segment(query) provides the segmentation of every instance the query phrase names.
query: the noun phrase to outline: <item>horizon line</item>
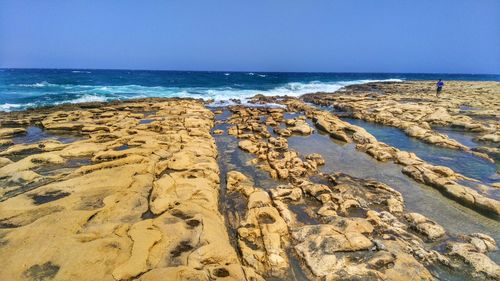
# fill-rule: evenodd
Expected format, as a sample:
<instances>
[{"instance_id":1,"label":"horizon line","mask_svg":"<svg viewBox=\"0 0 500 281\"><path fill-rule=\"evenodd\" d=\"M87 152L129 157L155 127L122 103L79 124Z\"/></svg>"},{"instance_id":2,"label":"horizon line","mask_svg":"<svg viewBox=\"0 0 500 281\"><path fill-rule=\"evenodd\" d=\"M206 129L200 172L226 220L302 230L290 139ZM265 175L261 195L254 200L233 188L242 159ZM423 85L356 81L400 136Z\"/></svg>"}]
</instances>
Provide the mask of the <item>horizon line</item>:
<instances>
[{"instance_id":1,"label":"horizon line","mask_svg":"<svg viewBox=\"0 0 500 281\"><path fill-rule=\"evenodd\" d=\"M137 69L115 68L69 68L65 67L61 68L57 68L49 67L51 68L35 67L0 67L1 70L86 70L109 71L141 71L164 72L208 72L225 73L229 72L238 73L311 73L334 74L427 74L460 75L477 75L500 76L500 73L466 73L424 72L365 72L359 71L350 72L328 71L268 71L246 70L183 70L161 69Z\"/></svg>"}]
</instances>

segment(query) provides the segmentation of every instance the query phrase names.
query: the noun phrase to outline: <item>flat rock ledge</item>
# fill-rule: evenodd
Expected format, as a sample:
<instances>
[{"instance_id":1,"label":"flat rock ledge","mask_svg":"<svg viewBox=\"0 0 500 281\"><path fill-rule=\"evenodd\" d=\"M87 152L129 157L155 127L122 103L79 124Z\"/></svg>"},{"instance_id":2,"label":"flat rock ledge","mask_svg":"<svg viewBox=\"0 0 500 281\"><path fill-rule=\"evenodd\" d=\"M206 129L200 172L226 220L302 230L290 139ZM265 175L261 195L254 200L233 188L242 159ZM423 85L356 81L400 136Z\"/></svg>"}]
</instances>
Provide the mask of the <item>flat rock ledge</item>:
<instances>
[{"instance_id":1,"label":"flat rock ledge","mask_svg":"<svg viewBox=\"0 0 500 281\"><path fill-rule=\"evenodd\" d=\"M82 138L68 143L48 138L35 143L13 144L1 151L0 177L4 201L0 203L0 275L3 280L259 280L253 270L242 266L227 234L224 218L218 210L219 170L216 160L217 152L214 140L209 133L213 125L213 114L200 102L192 100L164 100L103 104L92 106L35 111L31 113L12 113L1 125L8 126L38 125L48 131L78 135ZM4 140L25 133L25 129L1 128L0 135Z\"/></svg>"},{"instance_id":2,"label":"flat rock ledge","mask_svg":"<svg viewBox=\"0 0 500 281\"><path fill-rule=\"evenodd\" d=\"M429 165L414 155L380 143L364 130L295 99L279 101L288 108L253 108L238 106L229 108L231 116L218 122L228 126L213 131L213 135L234 141L235 148L255 157L237 169L226 171L226 191L221 194L217 146L210 132L216 123L213 113L200 101L184 99L148 99L135 101L72 105L0 115L0 257L3 263L0 269L1 280L250 280L297 280L295 270L310 280L435 280L433 267L462 272L473 280L500 280L500 268L487 254L497 250L495 239L483 233L470 233L453 236L442 226L421 214L406 211L402 194L386 184L331 171L328 175L320 171L326 160L319 154L302 155L288 148L288 137L295 135L303 137L315 133L312 124L337 139L352 143L376 159L401 164L406 174L427 184L448 187L464 177L447 168ZM242 167L252 166L275 180L272 186L258 187ZM498 207L497 203L481 199L480 195L465 190L456 196L468 198L491 211ZM293 111L294 117L284 118Z\"/></svg>"}]
</instances>

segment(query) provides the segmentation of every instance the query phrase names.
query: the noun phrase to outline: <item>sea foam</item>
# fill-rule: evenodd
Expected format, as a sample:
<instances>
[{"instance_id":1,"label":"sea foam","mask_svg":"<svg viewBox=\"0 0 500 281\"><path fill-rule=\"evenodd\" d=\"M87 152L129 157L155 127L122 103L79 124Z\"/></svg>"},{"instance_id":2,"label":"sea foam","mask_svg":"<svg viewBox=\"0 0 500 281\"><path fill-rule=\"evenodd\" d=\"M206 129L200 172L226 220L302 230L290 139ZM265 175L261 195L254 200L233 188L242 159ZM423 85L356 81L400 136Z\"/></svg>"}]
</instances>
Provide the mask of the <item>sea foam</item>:
<instances>
[{"instance_id":1,"label":"sea foam","mask_svg":"<svg viewBox=\"0 0 500 281\"><path fill-rule=\"evenodd\" d=\"M35 105L31 103L23 104L16 104L6 103L4 104L0 104L0 111L4 111L9 112L15 110L17 110L27 108L34 106Z\"/></svg>"},{"instance_id":2,"label":"sea foam","mask_svg":"<svg viewBox=\"0 0 500 281\"><path fill-rule=\"evenodd\" d=\"M93 95L89 95L87 94L72 100L58 102L54 104L74 103L97 102L103 102L108 100L108 98L104 96Z\"/></svg>"},{"instance_id":3,"label":"sea foam","mask_svg":"<svg viewBox=\"0 0 500 281\"><path fill-rule=\"evenodd\" d=\"M399 79L388 79L384 80L360 80L329 82L316 81L306 82L291 82L279 85L273 88L263 90L253 89L244 89L238 86L210 87L176 87L154 86L145 86L133 84L127 85L87 85L55 84L44 81L31 84L18 84L14 86L25 88L32 88L33 95L39 94L44 96L44 99L30 104L18 104L10 103L0 104L0 110L5 111L17 110L35 106L69 103L96 102L102 102L112 100L123 100L136 98L159 97L169 97L200 98L206 100L213 100L215 104L231 104L230 100L235 99L240 100L242 103L247 104L248 99L258 94L269 96L283 96L298 97L307 93L328 92L334 92L348 85L385 81L403 81ZM66 100L60 100L65 98L63 95L67 95Z\"/></svg>"}]
</instances>

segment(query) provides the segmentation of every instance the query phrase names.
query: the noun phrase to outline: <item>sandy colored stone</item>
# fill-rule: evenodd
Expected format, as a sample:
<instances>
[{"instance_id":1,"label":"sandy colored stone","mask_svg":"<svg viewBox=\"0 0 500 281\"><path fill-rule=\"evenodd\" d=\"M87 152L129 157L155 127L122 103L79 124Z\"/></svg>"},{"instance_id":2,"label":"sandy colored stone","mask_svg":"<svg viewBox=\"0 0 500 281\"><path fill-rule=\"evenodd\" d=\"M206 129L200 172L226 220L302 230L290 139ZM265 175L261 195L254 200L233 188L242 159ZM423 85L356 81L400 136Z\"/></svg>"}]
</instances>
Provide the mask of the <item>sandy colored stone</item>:
<instances>
[{"instance_id":1,"label":"sandy colored stone","mask_svg":"<svg viewBox=\"0 0 500 281\"><path fill-rule=\"evenodd\" d=\"M80 108L76 105L61 106L61 111L48 110L36 118L43 126L57 134L62 131L70 131L78 137L74 142L63 144L59 142L43 140L38 143L14 145L2 151L1 182L10 184L18 183L9 189L9 196L0 205L0 221L2 225L0 255L6 262L0 269L0 275L7 280L130 280L138 276L147 280L156 280L169 272L179 280L193 278L241 280L245 271L229 241L223 218L218 208L219 170L216 160L217 152L215 142L209 133L213 125L213 114L198 101L188 100L162 100L154 103L138 102L112 103L102 108ZM138 125L138 119L143 117L142 111L155 111L154 122ZM258 274L252 273L256 280L262 280ZM16 156L15 161L7 160L11 156Z\"/></svg>"},{"instance_id":2,"label":"sandy colored stone","mask_svg":"<svg viewBox=\"0 0 500 281\"><path fill-rule=\"evenodd\" d=\"M0 128L0 138L11 137L18 134L25 133L26 131L26 129L22 128Z\"/></svg>"},{"instance_id":3,"label":"sandy colored stone","mask_svg":"<svg viewBox=\"0 0 500 281\"><path fill-rule=\"evenodd\" d=\"M245 263L255 270L259 274L269 274L273 276L283 276L289 266L288 258L286 253L284 247L288 240L288 228L286 223L281 216L279 211L275 208L269 194L261 189L253 187L248 189L240 188L231 188L231 190L242 192L247 198L247 209L245 213L245 217L239 222L238 232L239 238L238 245ZM239 187L241 183L249 184L249 180L242 174L236 171L232 171L228 173L228 186L234 186ZM245 191L252 191L246 194ZM249 244L254 245L250 248Z\"/></svg>"},{"instance_id":4,"label":"sandy colored stone","mask_svg":"<svg viewBox=\"0 0 500 281\"><path fill-rule=\"evenodd\" d=\"M115 279L120 280L126 280L136 276L150 269L150 267L147 263L148 255L151 248L157 241L161 240L161 233L153 227L151 220L144 220L146 221L141 221L133 225L129 231L129 235L133 241L132 252L128 261L114 269L112 274Z\"/></svg>"},{"instance_id":5,"label":"sandy colored stone","mask_svg":"<svg viewBox=\"0 0 500 281\"><path fill-rule=\"evenodd\" d=\"M458 241L448 242L447 249L449 255L457 257L469 264L473 269L473 275L477 278L482 278L496 280L500 278L500 266L490 259L485 253L496 250L496 246L492 238L483 234L474 234L464 237L466 241Z\"/></svg>"},{"instance_id":6,"label":"sandy colored stone","mask_svg":"<svg viewBox=\"0 0 500 281\"><path fill-rule=\"evenodd\" d=\"M416 213L409 213L404 216L411 224L414 229L426 236L429 240L434 240L441 237L445 235L445 231L444 228L433 221L428 219L424 216L420 214Z\"/></svg>"}]
</instances>

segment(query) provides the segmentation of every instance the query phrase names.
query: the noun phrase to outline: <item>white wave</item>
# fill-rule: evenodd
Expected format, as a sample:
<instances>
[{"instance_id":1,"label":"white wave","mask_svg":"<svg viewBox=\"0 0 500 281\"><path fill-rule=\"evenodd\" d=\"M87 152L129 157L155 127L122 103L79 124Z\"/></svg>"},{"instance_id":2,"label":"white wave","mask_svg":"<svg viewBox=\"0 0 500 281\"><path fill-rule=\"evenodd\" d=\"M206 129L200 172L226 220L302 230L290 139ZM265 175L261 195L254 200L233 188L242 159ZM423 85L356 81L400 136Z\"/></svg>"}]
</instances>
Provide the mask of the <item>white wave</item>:
<instances>
[{"instance_id":1,"label":"white wave","mask_svg":"<svg viewBox=\"0 0 500 281\"><path fill-rule=\"evenodd\" d=\"M6 103L4 104L0 104L0 111L4 111L9 112L13 110L25 109L26 108L34 106L34 104L33 103L21 104L14 104Z\"/></svg>"},{"instance_id":2,"label":"white wave","mask_svg":"<svg viewBox=\"0 0 500 281\"><path fill-rule=\"evenodd\" d=\"M258 74L259 77L266 77L267 75L262 74Z\"/></svg>"},{"instance_id":3,"label":"white wave","mask_svg":"<svg viewBox=\"0 0 500 281\"><path fill-rule=\"evenodd\" d=\"M18 84L13 86L29 87L34 88L39 88L53 86L60 86L56 84L52 84L46 81L41 81L43 82L39 82L32 84Z\"/></svg>"},{"instance_id":4,"label":"white wave","mask_svg":"<svg viewBox=\"0 0 500 281\"><path fill-rule=\"evenodd\" d=\"M400 82L400 79L387 79L385 80L358 80L334 82L322 82L318 81L306 82L291 82L268 90L246 89L239 89L228 87L213 88L199 87L184 88L174 87L130 85L97 85L99 86L89 85L51 84L45 81L33 84L26 85L26 87L32 87L36 88L45 87L52 87L43 91L53 92L55 96L60 92L77 95L77 98L71 100L52 102L46 101L47 104L75 103L88 102L101 102L116 99L122 100L125 99L155 97L172 97L201 98L205 100L214 100L214 103L228 102L231 99L239 99L242 103L246 103L248 99L258 94L269 96L287 96L298 97L307 93L328 92L335 92L346 86L356 84L362 84L372 82ZM5 104L0 106L0 110L4 111L20 109L27 107L27 105ZM37 103L35 106L42 105Z\"/></svg>"},{"instance_id":5,"label":"white wave","mask_svg":"<svg viewBox=\"0 0 500 281\"><path fill-rule=\"evenodd\" d=\"M70 72L75 73L84 73L89 74L93 72L88 71L82 71L74 70Z\"/></svg>"},{"instance_id":6,"label":"white wave","mask_svg":"<svg viewBox=\"0 0 500 281\"><path fill-rule=\"evenodd\" d=\"M211 89L206 92L206 96L201 97L205 99L213 99L216 101L222 101L232 99L246 100L258 94L261 94L267 96L285 96L298 97L310 93L324 92L329 93L335 92L348 85L361 84L373 82L400 82L403 80L397 79L387 79L385 80L359 80L335 82L325 82L313 81L308 83L292 82L285 84L285 85L268 90L247 90L225 89L222 90L218 89Z\"/></svg>"},{"instance_id":7,"label":"white wave","mask_svg":"<svg viewBox=\"0 0 500 281\"><path fill-rule=\"evenodd\" d=\"M108 98L104 96L92 95L84 95L82 96L72 100L57 102L55 104L74 103L96 102L103 102L108 100Z\"/></svg>"},{"instance_id":8,"label":"white wave","mask_svg":"<svg viewBox=\"0 0 500 281\"><path fill-rule=\"evenodd\" d=\"M221 107L237 105L243 105L249 107L257 107L276 108L286 108L286 106L281 104L271 103L258 104L254 103L249 103L248 100L244 100L238 103L232 100L222 100L218 101L215 101L206 105L209 107L216 108Z\"/></svg>"},{"instance_id":9,"label":"white wave","mask_svg":"<svg viewBox=\"0 0 500 281\"><path fill-rule=\"evenodd\" d=\"M124 85L115 86L111 85L99 85L97 86L89 85L51 84L45 81L34 84L22 85L17 86L40 87L53 87L64 92L74 94L88 94L96 96L104 95L112 97L118 95L129 94L132 96L163 97L189 97L209 99L219 99L246 98L258 94L262 94L268 96L284 95L297 97L307 93L326 92L334 92L344 87L349 85L383 81L403 81L398 79L388 79L386 80L361 80L334 82L326 82L314 81L306 83L298 82L291 82L275 88L267 90L237 89L229 87L212 88L196 87L190 88L168 87L158 86Z\"/></svg>"},{"instance_id":10,"label":"white wave","mask_svg":"<svg viewBox=\"0 0 500 281\"><path fill-rule=\"evenodd\" d=\"M251 72L250 72L246 74L249 74L247 75L253 76L255 74Z\"/></svg>"},{"instance_id":11,"label":"white wave","mask_svg":"<svg viewBox=\"0 0 500 281\"><path fill-rule=\"evenodd\" d=\"M229 73L224 73L225 76L229 76L231 74Z\"/></svg>"}]
</instances>

